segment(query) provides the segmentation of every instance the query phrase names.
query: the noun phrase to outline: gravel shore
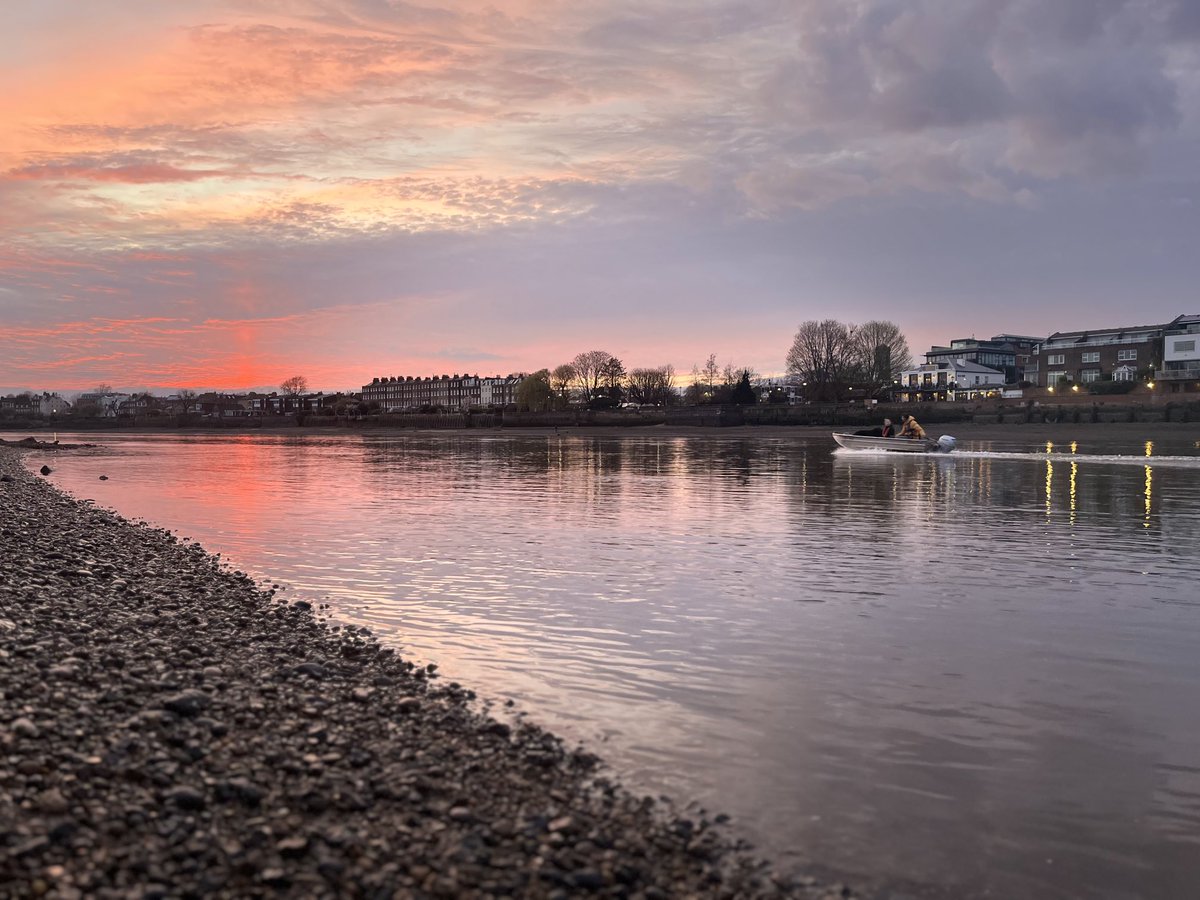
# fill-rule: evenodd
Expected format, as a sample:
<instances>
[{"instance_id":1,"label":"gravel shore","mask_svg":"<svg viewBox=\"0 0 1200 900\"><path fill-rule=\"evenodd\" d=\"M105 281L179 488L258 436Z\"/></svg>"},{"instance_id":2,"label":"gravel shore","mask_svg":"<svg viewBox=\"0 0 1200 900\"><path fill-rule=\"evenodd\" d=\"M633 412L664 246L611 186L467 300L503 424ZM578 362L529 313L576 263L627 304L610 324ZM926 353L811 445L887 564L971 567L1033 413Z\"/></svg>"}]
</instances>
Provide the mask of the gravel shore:
<instances>
[{"instance_id":1,"label":"gravel shore","mask_svg":"<svg viewBox=\"0 0 1200 900\"><path fill-rule=\"evenodd\" d=\"M703 817L681 818L662 804L634 796L600 775L594 758L529 725L509 725L482 712L470 691L403 660L362 630L322 623L304 601L286 605L194 544L67 497L25 471L15 450L0 446L0 897L576 897L850 897L843 887L784 882Z\"/></svg>"}]
</instances>

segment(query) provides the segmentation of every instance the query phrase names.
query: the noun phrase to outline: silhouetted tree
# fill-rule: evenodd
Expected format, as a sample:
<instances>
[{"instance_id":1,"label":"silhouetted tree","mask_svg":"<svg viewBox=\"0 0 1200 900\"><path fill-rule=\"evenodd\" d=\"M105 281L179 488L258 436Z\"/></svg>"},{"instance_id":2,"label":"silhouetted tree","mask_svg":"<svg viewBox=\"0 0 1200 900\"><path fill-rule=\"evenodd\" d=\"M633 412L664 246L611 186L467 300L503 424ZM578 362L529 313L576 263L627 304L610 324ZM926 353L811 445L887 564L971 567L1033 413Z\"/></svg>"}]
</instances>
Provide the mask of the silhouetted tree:
<instances>
[{"instance_id":1,"label":"silhouetted tree","mask_svg":"<svg viewBox=\"0 0 1200 900\"><path fill-rule=\"evenodd\" d=\"M585 401L589 401L597 394L604 377L605 369L613 358L610 353L600 350L593 350L578 354L571 363L575 378L574 382L578 387Z\"/></svg>"},{"instance_id":2,"label":"silhouetted tree","mask_svg":"<svg viewBox=\"0 0 1200 900\"><path fill-rule=\"evenodd\" d=\"M574 367L569 363L565 363L558 366L551 372L550 381L551 386L559 396L561 403L565 406L569 399L570 388L576 379L576 373Z\"/></svg>"},{"instance_id":3,"label":"silhouetted tree","mask_svg":"<svg viewBox=\"0 0 1200 900\"><path fill-rule=\"evenodd\" d=\"M786 359L788 374L809 383L809 393L821 399L836 399L839 388L847 379L855 363L855 344L851 328L836 320L829 319L821 321L812 320L802 323L797 332Z\"/></svg>"},{"instance_id":4,"label":"silhouetted tree","mask_svg":"<svg viewBox=\"0 0 1200 900\"><path fill-rule=\"evenodd\" d=\"M667 406L672 404L675 396L673 385L673 366L667 365L656 368L637 368L629 372L626 382L629 400L642 404Z\"/></svg>"},{"instance_id":5,"label":"silhouetted tree","mask_svg":"<svg viewBox=\"0 0 1200 900\"><path fill-rule=\"evenodd\" d=\"M740 379L733 388L730 395L730 402L737 405L753 405L757 403L757 395L752 386L750 380L750 372L748 369L742 371Z\"/></svg>"},{"instance_id":6,"label":"silhouetted tree","mask_svg":"<svg viewBox=\"0 0 1200 900\"><path fill-rule=\"evenodd\" d=\"M856 327L850 326L853 335L855 364L858 369L858 380L878 387L891 384L906 369L910 368L913 362L906 339L897 325L889 321L870 321Z\"/></svg>"}]
</instances>

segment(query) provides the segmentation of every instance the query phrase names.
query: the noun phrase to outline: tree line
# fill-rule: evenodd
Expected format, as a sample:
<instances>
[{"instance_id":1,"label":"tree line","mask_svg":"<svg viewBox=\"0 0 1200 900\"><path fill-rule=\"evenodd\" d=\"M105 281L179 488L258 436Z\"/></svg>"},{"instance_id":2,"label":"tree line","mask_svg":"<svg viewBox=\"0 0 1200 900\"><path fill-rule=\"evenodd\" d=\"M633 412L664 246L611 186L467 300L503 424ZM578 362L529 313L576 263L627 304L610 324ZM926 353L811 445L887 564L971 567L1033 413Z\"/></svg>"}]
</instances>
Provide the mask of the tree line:
<instances>
[{"instance_id":1,"label":"tree line","mask_svg":"<svg viewBox=\"0 0 1200 900\"><path fill-rule=\"evenodd\" d=\"M859 386L866 392L875 393L888 389L904 370L912 367L913 361L906 340L897 325L889 321L870 321L860 325L848 324L832 319L806 321L800 325L786 358L788 376L802 382L807 399L835 400L842 396L848 387Z\"/></svg>"},{"instance_id":2,"label":"tree line","mask_svg":"<svg viewBox=\"0 0 1200 900\"><path fill-rule=\"evenodd\" d=\"M577 403L593 409L613 408L624 403L665 407L680 404L696 405L710 403L754 404L759 400L752 382L756 375L750 368L718 365L715 354L711 355L703 367L693 366L690 382L681 394L676 385L676 374L673 365L627 369L620 359L602 349L579 353L571 362L561 364L553 369L542 369L525 377L518 386L515 398L518 408L533 411L564 409Z\"/></svg>"}]
</instances>

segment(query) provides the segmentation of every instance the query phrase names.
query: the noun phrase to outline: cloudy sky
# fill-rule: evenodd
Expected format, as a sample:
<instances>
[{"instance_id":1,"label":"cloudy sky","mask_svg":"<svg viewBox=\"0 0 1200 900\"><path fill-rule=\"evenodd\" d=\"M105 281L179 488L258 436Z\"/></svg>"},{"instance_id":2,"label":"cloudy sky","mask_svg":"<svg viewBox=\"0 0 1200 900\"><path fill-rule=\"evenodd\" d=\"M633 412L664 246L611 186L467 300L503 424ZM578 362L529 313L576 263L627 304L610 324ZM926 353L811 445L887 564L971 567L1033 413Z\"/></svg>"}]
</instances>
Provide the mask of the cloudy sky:
<instances>
[{"instance_id":1,"label":"cloudy sky","mask_svg":"<svg viewBox=\"0 0 1200 900\"><path fill-rule=\"evenodd\" d=\"M955 337L1161 321L1200 306L1200 0L499 0L493 3L377 0L11 0L0 12L0 389L83 389L100 382L157 388L271 386L300 373L316 388L349 389L382 374L501 373L558 365L583 349L607 349L632 366L671 364L685 372L708 356L777 374L798 323L813 318L896 320L917 352Z\"/></svg>"}]
</instances>

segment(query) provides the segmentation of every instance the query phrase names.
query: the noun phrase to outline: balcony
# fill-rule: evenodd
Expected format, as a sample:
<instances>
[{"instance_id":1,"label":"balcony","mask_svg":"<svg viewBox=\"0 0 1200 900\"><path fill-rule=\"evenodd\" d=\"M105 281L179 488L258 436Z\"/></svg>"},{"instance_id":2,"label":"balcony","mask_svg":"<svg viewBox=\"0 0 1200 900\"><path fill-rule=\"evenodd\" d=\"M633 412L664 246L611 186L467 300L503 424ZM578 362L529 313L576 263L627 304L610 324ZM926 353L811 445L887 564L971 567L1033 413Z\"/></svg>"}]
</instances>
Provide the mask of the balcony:
<instances>
[{"instance_id":1,"label":"balcony","mask_svg":"<svg viewBox=\"0 0 1200 900\"><path fill-rule=\"evenodd\" d=\"M1200 380L1200 362L1190 362L1183 366L1155 370L1155 379L1162 382Z\"/></svg>"}]
</instances>

